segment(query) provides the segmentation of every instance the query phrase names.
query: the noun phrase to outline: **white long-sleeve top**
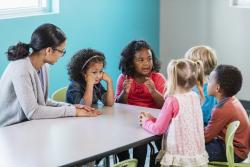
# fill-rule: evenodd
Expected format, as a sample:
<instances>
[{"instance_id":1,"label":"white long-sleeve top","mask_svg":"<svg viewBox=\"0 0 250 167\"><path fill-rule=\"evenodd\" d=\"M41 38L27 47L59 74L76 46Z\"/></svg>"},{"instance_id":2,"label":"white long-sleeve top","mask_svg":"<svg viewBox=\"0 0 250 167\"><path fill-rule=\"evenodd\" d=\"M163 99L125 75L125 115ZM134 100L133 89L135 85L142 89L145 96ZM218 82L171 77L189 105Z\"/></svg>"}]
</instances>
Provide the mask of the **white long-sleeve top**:
<instances>
[{"instance_id":1,"label":"white long-sleeve top","mask_svg":"<svg viewBox=\"0 0 250 167\"><path fill-rule=\"evenodd\" d=\"M10 125L28 120L36 119L51 118L74 116L76 115L76 111L75 107L66 103L58 103L48 99L48 65L46 64L42 67L41 71L43 76L43 89L38 75L36 70L31 63L30 58L28 57L26 58L10 62L4 72L0 80L0 127Z\"/></svg>"}]
</instances>

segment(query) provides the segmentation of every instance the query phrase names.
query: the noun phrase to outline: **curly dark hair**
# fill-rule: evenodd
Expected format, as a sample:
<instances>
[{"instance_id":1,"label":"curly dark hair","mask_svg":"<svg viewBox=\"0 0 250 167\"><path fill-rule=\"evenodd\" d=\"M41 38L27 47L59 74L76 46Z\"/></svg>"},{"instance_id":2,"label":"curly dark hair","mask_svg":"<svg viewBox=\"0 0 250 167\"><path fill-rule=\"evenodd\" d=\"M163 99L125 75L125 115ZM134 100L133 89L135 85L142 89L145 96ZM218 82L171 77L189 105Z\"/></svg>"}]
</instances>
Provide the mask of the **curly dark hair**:
<instances>
[{"instance_id":1,"label":"curly dark hair","mask_svg":"<svg viewBox=\"0 0 250 167\"><path fill-rule=\"evenodd\" d=\"M241 72L238 68L231 65L218 65L215 69L214 71L216 72L216 78L217 82L220 86L225 97L229 97L233 96L239 92L242 86L243 78Z\"/></svg>"},{"instance_id":2,"label":"curly dark hair","mask_svg":"<svg viewBox=\"0 0 250 167\"><path fill-rule=\"evenodd\" d=\"M123 49L121 53L121 57L119 65L119 69L121 70L124 75L133 76L135 72L134 64L132 63L135 55L136 53L137 52L143 49L148 49L151 51L153 60L153 67L152 71L160 72L160 63L157 57L156 57L154 52L150 46L146 41L142 40L133 40Z\"/></svg>"},{"instance_id":3,"label":"curly dark hair","mask_svg":"<svg viewBox=\"0 0 250 167\"><path fill-rule=\"evenodd\" d=\"M102 62L103 62L103 64L104 68L106 64L105 59L105 57L103 53L99 51L89 48L87 49L82 49L73 55L70 61L67 66L68 73L70 81L71 80L72 80L80 82L85 82L82 76L82 73L86 71L91 63ZM96 57L95 57L91 59L92 56L98 56Z\"/></svg>"}]
</instances>

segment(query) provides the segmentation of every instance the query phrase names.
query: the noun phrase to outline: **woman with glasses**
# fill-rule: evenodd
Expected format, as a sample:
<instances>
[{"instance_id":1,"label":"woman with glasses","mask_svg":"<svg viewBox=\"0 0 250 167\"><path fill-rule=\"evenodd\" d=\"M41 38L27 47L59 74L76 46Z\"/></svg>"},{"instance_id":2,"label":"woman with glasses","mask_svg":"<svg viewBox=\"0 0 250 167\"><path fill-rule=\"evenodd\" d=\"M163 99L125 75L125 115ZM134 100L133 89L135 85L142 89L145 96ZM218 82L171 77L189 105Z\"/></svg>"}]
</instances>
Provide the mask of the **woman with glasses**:
<instances>
[{"instance_id":1,"label":"woman with glasses","mask_svg":"<svg viewBox=\"0 0 250 167\"><path fill-rule=\"evenodd\" d=\"M4 72L0 80L0 127L6 126L22 122L27 120L48 118L52 118L76 116L96 116L101 113L90 107L83 105L78 105L74 106L66 103L58 103L48 99L48 64L52 65L57 62L58 59L66 53L65 49L66 43L66 37L63 31L59 28L52 24L43 24L36 29L32 34L30 43L27 44L20 42L16 45L10 46L7 52L7 57L10 62Z\"/></svg>"}]
</instances>

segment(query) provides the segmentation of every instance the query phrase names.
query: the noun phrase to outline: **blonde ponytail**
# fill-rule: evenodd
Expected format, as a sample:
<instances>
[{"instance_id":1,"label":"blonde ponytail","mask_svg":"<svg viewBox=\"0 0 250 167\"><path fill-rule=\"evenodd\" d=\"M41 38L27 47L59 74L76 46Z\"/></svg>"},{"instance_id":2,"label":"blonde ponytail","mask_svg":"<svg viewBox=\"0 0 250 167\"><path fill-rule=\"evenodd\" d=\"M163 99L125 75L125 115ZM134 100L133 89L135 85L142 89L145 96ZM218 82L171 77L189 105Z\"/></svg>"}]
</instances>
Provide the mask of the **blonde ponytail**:
<instances>
[{"instance_id":1,"label":"blonde ponytail","mask_svg":"<svg viewBox=\"0 0 250 167\"><path fill-rule=\"evenodd\" d=\"M205 99L203 90L204 76L204 71L202 62L199 60L198 60L194 62L196 67L196 84L202 101L206 100Z\"/></svg>"}]
</instances>

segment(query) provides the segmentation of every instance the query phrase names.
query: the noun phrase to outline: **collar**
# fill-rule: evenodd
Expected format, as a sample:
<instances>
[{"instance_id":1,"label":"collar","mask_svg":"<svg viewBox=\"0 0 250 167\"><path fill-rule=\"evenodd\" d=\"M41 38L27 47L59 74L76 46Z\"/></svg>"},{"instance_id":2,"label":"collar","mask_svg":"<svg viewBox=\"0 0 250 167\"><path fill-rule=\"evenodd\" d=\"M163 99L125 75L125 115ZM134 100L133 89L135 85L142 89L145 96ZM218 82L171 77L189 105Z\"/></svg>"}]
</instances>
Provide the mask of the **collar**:
<instances>
[{"instance_id":1,"label":"collar","mask_svg":"<svg viewBox=\"0 0 250 167\"><path fill-rule=\"evenodd\" d=\"M224 98L220 101L218 103L216 106L216 108L220 108L224 106L223 105L230 99L230 97L226 97Z\"/></svg>"}]
</instances>

